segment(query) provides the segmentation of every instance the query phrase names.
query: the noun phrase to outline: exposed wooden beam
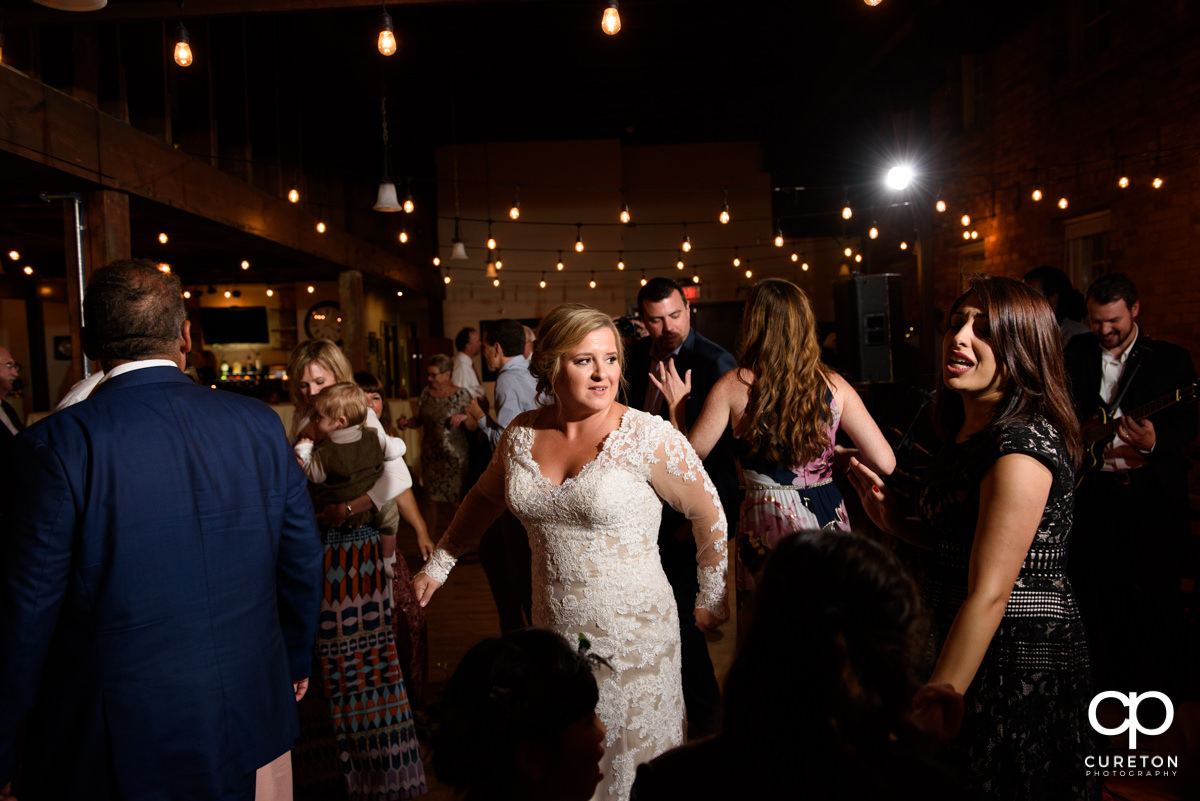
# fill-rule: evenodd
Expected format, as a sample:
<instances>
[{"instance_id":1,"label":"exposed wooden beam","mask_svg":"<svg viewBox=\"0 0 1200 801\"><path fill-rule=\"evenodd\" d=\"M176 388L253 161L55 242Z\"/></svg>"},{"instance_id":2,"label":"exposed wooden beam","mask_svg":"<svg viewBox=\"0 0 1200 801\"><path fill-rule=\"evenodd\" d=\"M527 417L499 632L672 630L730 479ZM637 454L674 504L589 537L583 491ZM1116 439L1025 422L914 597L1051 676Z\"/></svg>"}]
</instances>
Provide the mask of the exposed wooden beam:
<instances>
[{"instance_id":1,"label":"exposed wooden beam","mask_svg":"<svg viewBox=\"0 0 1200 801\"><path fill-rule=\"evenodd\" d=\"M407 261L332 227L324 235L315 230L315 218L302 210L213 167L204 160L184 154L100 111L0 64L0 149L58 170L99 187L128 193L261 238L337 268L351 268L440 297L442 285L428 285L422 271Z\"/></svg>"}]
</instances>

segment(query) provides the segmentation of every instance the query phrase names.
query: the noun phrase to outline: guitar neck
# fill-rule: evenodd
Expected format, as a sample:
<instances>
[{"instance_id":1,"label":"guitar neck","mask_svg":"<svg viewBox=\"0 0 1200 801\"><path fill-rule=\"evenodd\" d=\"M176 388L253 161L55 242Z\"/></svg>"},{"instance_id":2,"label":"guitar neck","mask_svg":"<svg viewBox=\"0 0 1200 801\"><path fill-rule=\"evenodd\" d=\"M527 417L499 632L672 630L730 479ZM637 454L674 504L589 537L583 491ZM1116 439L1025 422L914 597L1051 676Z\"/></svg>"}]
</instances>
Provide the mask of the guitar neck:
<instances>
[{"instance_id":1,"label":"guitar neck","mask_svg":"<svg viewBox=\"0 0 1200 801\"><path fill-rule=\"evenodd\" d=\"M1161 410L1182 400L1191 398L1195 392L1195 385L1190 385L1182 389L1173 391L1159 398L1130 410L1123 417L1139 421ZM1109 438L1115 434L1122 418L1117 417L1110 420L1085 435L1086 442L1089 447L1093 444Z\"/></svg>"}]
</instances>

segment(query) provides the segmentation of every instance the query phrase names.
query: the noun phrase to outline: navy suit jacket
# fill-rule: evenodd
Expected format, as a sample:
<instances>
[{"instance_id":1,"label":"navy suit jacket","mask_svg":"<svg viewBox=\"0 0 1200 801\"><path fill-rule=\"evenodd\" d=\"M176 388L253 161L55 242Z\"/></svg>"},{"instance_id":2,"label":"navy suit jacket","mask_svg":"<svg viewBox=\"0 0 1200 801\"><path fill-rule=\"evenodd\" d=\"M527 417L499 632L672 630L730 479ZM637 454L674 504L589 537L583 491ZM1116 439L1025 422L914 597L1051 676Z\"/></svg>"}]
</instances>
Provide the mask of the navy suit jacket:
<instances>
[{"instance_id":1,"label":"navy suit jacket","mask_svg":"<svg viewBox=\"0 0 1200 801\"><path fill-rule=\"evenodd\" d=\"M682 378L689 368L692 372L692 391L685 404L685 420L690 430L700 415L706 397L719 378L737 366L735 358L726 350L701 335L693 327L675 357L675 367ZM719 494L729 522L729 530L733 533L740 504L739 482L732 433L728 426L703 463ZM651 337L644 337L631 344L629 351L627 373L629 405L667 419L669 415L664 405L661 409L643 409L649 380ZM664 525L668 524L668 515L664 512Z\"/></svg>"},{"instance_id":2,"label":"navy suit jacket","mask_svg":"<svg viewBox=\"0 0 1200 801\"><path fill-rule=\"evenodd\" d=\"M0 542L0 786L11 777L18 724L27 717L24 798L210 799L293 746L299 729L292 682L309 676L322 585L322 549L305 483L278 416L259 401L195 385L176 367L154 366L110 378L86 401L51 415L17 437L5 492L4 528Z\"/></svg>"}]
</instances>

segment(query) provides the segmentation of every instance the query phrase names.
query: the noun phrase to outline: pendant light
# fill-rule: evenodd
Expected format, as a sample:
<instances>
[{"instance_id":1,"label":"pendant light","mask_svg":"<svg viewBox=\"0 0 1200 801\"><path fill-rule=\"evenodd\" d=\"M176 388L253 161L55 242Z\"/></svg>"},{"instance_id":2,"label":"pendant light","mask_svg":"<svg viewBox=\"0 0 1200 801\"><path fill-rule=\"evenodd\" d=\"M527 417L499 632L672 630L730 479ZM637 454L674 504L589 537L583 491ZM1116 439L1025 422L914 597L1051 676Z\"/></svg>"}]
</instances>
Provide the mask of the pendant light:
<instances>
[{"instance_id":1,"label":"pendant light","mask_svg":"<svg viewBox=\"0 0 1200 801\"><path fill-rule=\"evenodd\" d=\"M384 159L383 176L378 190L376 202L372 209L382 212L399 212L403 209L398 201L396 187L390 176L388 149L388 133L386 113L386 97L381 97L382 138Z\"/></svg>"}]
</instances>

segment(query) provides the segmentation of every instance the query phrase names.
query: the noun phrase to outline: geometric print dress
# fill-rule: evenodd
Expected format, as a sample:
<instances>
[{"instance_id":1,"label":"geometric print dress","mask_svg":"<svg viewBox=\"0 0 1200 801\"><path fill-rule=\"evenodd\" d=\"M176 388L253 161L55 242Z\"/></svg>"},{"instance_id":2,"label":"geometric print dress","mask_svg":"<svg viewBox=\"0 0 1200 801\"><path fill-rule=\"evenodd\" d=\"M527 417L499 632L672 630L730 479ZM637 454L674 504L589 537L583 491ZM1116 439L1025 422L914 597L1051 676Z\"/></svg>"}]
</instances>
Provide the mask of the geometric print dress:
<instances>
[{"instance_id":1,"label":"geometric print dress","mask_svg":"<svg viewBox=\"0 0 1200 801\"><path fill-rule=\"evenodd\" d=\"M1061 437L1047 420L1037 416L1026 424L986 429L960 443L949 442L929 465L919 497L920 514L929 524L936 540L934 560L925 589L936 619L938 652L967 594L969 562L979 514L981 481L1000 456L1016 453L1030 455L1050 469L1054 478L1046 507L999 626L966 695L962 729L949 745L962 771L971 798L1044 800L1099 798L1099 780L1085 777L1084 756L1099 751L1086 715L1091 696L1087 640L1073 590L1064 570L1072 519L1074 472Z\"/></svg>"}]
</instances>

